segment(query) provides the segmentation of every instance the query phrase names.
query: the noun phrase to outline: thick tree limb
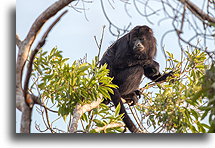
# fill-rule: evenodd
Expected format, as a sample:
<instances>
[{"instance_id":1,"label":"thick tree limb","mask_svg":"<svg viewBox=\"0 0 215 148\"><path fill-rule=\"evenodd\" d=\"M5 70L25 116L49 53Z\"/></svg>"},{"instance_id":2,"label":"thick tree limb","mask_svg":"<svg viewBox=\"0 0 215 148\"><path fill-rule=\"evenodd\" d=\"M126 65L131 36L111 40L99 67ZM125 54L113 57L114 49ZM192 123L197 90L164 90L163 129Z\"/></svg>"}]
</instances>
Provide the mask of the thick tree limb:
<instances>
[{"instance_id":1,"label":"thick tree limb","mask_svg":"<svg viewBox=\"0 0 215 148\"><path fill-rule=\"evenodd\" d=\"M179 0L182 4L186 5L189 10L197 17L201 20L210 22L211 23L215 23L215 18L213 17L212 17L206 13L196 5L189 0Z\"/></svg>"},{"instance_id":2,"label":"thick tree limb","mask_svg":"<svg viewBox=\"0 0 215 148\"><path fill-rule=\"evenodd\" d=\"M73 1L75 0L60 0L56 2L46 9L35 21L31 27L29 32L26 38L25 39L26 42L31 46L40 30L42 27L46 22L48 20L53 16L59 11L69 4Z\"/></svg>"},{"instance_id":3,"label":"thick tree limb","mask_svg":"<svg viewBox=\"0 0 215 148\"><path fill-rule=\"evenodd\" d=\"M53 16L59 11L73 1L75 0L59 0L49 7L36 19L31 28L26 38L21 42L17 34L16 37L16 43L19 48L19 49L16 66L16 92L19 94L21 93L18 93L22 88L22 77L23 69L29 53L31 46L33 43L39 31L48 19L49 19ZM16 100L19 102L23 100L23 96L18 96L17 98L20 100ZM19 105L18 105L19 107L21 106Z\"/></svg>"},{"instance_id":4,"label":"thick tree limb","mask_svg":"<svg viewBox=\"0 0 215 148\"><path fill-rule=\"evenodd\" d=\"M73 113L73 116L71 126L69 132L71 133L75 133L77 130L78 126L78 122L84 113L90 111L95 108L99 106L99 105L102 101L103 100L99 98L99 99L96 100L89 104L86 104L82 106L79 104L77 104L75 109Z\"/></svg>"},{"instance_id":5,"label":"thick tree limb","mask_svg":"<svg viewBox=\"0 0 215 148\"><path fill-rule=\"evenodd\" d=\"M22 80L23 70L30 51L31 47L37 36L37 35L43 26L46 22L48 20L53 16L59 11L70 3L75 0L59 0L46 9L34 22L29 31L25 39L22 42L19 38L17 34L16 37L16 45L17 45L19 49L18 54L16 65L16 108L20 110L22 112L21 127L21 132L28 133L30 133L31 116L31 112L32 112L31 106L27 105L25 101L29 101L34 103L34 98L39 104L38 98L33 95L29 95L27 92L29 79L28 81L26 78L26 82L25 91L23 91L22 86ZM42 40L43 41L38 44L38 48L43 46L45 42L45 38L46 38L51 29L50 30L48 29L46 33L44 35ZM56 23L54 21L52 28ZM26 97L26 99L23 98Z\"/></svg>"},{"instance_id":6,"label":"thick tree limb","mask_svg":"<svg viewBox=\"0 0 215 148\"><path fill-rule=\"evenodd\" d=\"M17 48L21 48L21 41L18 35L16 35L16 45L19 47Z\"/></svg>"},{"instance_id":7,"label":"thick tree limb","mask_svg":"<svg viewBox=\"0 0 215 148\"><path fill-rule=\"evenodd\" d=\"M127 126L123 123L111 123L102 127L98 127L94 129L96 132L101 132L99 131L105 130L109 128L122 127L123 127Z\"/></svg>"},{"instance_id":8,"label":"thick tree limb","mask_svg":"<svg viewBox=\"0 0 215 148\"><path fill-rule=\"evenodd\" d=\"M26 96L28 93L28 88L30 77L32 72L33 62L35 58L36 55L41 48L42 48L46 41L46 39L48 35L52 29L57 23L61 18L64 15L68 12L67 10L63 12L51 25L44 34L42 38L39 42L35 49L32 52L30 57L28 66L27 71L26 77L24 85L24 95L26 99L28 97ZM28 99L32 99L31 97ZM34 102L32 101L34 100L30 101L30 102Z\"/></svg>"}]
</instances>

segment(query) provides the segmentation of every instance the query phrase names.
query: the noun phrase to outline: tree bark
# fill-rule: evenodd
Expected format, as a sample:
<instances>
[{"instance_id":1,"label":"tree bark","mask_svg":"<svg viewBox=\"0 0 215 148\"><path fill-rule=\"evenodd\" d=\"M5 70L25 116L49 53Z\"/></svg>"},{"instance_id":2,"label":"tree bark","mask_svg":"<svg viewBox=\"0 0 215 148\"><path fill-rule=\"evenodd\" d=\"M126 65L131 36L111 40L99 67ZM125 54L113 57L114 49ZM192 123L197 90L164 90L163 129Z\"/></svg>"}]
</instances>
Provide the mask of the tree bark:
<instances>
[{"instance_id":1,"label":"tree bark","mask_svg":"<svg viewBox=\"0 0 215 148\"><path fill-rule=\"evenodd\" d=\"M79 104L77 104L75 109L73 113L73 116L71 126L69 130L70 133L75 133L77 130L78 126L78 122L84 113L90 111L95 108L98 107L102 100L102 98L101 100L100 98L96 100L89 104L86 104L82 106Z\"/></svg>"},{"instance_id":2,"label":"tree bark","mask_svg":"<svg viewBox=\"0 0 215 148\"><path fill-rule=\"evenodd\" d=\"M20 132L23 133L30 133L31 116L32 112L32 106L29 106L26 95L27 96L28 92L24 92L22 84L23 72L27 58L28 58L31 47L37 36L39 32L47 21L56 14L62 9L74 0L59 0L50 6L43 12L40 15L34 22L31 27L25 39L22 42L19 38L17 34L16 37L16 44L19 49L18 54L16 65L16 108L22 112L21 124L21 128ZM28 98L32 104L32 102L34 103L33 99L34 99L39 99L33 95L30 95ZM37 100L37 104L39 101ZM28 89L27 87L26 90Z\"/></svg>"}]
</instances>

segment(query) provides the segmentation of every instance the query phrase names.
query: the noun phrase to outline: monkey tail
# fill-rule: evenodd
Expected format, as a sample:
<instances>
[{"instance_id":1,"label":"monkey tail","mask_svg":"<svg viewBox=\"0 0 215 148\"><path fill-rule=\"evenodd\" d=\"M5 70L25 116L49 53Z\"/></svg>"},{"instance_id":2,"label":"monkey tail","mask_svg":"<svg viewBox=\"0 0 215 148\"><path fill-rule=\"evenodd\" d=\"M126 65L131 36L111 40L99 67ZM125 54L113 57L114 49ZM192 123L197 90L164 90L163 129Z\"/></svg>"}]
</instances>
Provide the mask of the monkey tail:
<instances>
[{"instance_id":1,"label":"monkey tail","mask_svg":"<svg viewBox=\"0 0 215 148\"><path fill-rule=\"evenodd\" d=\"M113 102L115 107L117 107L117 106L120 102L120 114L123 114L124 112L123 121L128 129L131 131L129 132L136 133L140 133L140 131L135 125L131 119L128 115L123 104L122 99L121 101L121 96L118 90L119 89L113 89L114 93L115 94L111 94L112 102Z\"/></svg>"}]
</instances>

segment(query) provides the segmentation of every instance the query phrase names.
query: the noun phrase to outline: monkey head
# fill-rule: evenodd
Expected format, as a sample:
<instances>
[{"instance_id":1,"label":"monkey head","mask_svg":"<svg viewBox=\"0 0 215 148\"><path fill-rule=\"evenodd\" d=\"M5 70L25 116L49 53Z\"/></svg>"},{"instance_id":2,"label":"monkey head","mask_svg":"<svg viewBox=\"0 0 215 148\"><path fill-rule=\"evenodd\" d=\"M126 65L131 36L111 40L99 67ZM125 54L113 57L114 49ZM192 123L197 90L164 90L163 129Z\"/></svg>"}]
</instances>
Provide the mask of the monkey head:
<instances>
[{"instance_id":1,"label":"monkey head","mask_svg":"<svg viewBox=\"0 0 215 148\"><path fill-rule=\"evenodd\" d=\"M153 37L153 33L152 29L147 26L143 25L145 26L137 26L130 31L129 36L129 45L133 52L135 56L139 59L153 59L156 54L157 49L156 48L156 40L154 36Z\"/></svg>"}]
</instances>

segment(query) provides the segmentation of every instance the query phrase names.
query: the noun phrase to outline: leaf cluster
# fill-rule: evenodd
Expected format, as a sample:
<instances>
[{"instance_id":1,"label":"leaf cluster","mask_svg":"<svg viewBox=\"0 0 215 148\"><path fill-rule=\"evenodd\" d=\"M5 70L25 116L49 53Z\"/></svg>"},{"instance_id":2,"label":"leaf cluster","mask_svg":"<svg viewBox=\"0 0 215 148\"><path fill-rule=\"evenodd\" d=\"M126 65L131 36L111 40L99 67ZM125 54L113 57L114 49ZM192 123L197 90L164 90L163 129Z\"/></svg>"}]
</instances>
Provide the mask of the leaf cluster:
<instances>
[{"instance_id":1,"label":"leaf cluster","mask_svg":"<svg viewBox=\"0 0 215 148\"><path fill-rule=\"evenodd\" d=\"M153 91L150 91L150 89L146 89L146 93L145 91L144 94L145 99L143 101L144 107L138 106L137 108L141 111L144 116L144 121L146 118L146 125L153 128L155 132L167 132L186 133L190 132L195 133L203 133L208 132L211 126L207 124L203 120L207 115L204 110L201 109L208 105L208 98L211 98L206 94L209 89L205 87L205 83L209 88L213 84L207 82L205 76L205 71L209 66L205 64L207 58L205 53L197 49L195 49L192 53L186 52L184 53L187 55L183 60L179 61L174 58L173 54L167 52L168 57L170 57L166 60L173 63L175 70L174 76L168 79L166 83L158 84L153 88ZM212 107L207 109L209 111L213 111ZM172 69L168 68L168 70L174 70Z\"/></svg>"},{"instance_id":2,"label":"leaf cluster","mask_svg":"<svg viewBox=\"0 0 215 148\"><path fill-rule=\"evenodd\" d=\"M52 104L57 103L58 114L64 117L70 114L72 114L75 107L77 103L80 104L84 104L89 103L101 97L102 96L106 98L110 99L110 93L114 93L111 88L116 88L117 86L111 83L113 78L108 76L109 71L106 64L100 67L97 66L97 61L96 57L91 63L84 63L75 61L71 64L68 63L69 58L62 58L62 51L58 51L57 48L53 48L49 54L46 52L41 51L36 58L34 62L34 71L33 75L38 76L37 84L38 90L39 88L40 95L43 100L51 100Z\"/></svg>"}]
</instances>

